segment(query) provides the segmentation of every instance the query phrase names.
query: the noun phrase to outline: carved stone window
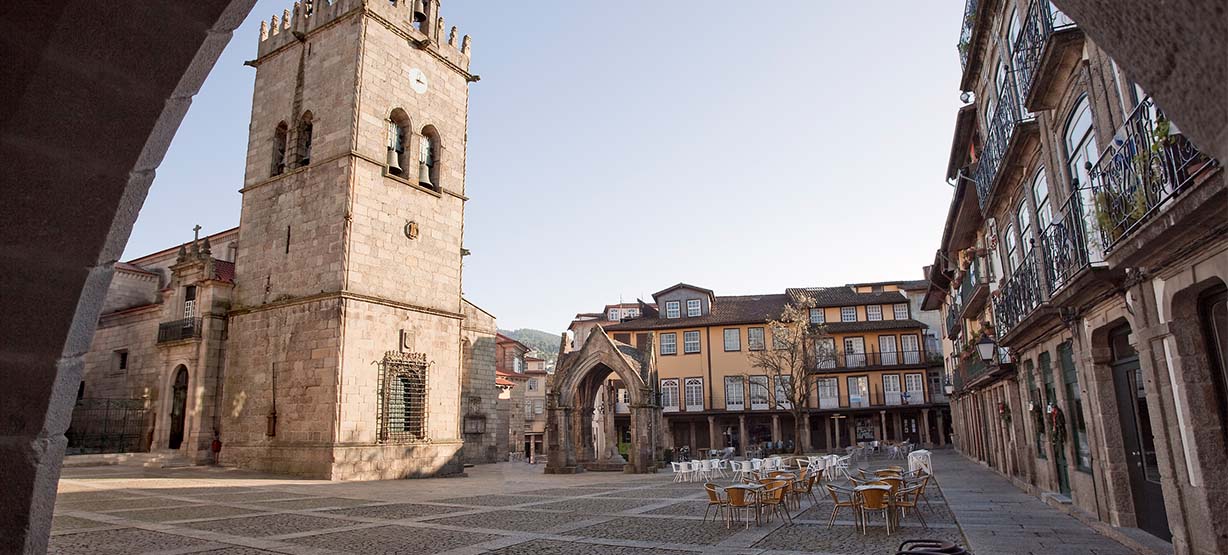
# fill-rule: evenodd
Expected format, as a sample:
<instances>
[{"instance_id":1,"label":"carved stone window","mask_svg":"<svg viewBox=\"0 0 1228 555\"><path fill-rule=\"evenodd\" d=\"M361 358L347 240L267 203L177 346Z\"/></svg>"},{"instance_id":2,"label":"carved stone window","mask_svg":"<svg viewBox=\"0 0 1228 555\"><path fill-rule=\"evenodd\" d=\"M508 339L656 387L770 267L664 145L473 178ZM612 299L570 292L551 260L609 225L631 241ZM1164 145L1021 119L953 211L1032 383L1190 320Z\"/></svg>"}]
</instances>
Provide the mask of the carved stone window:
<instances>
[{"instance_id":1,"label":"carved stone window","mask_svg":"<svg viewBox=\"0 0 1228 555\"><path fill-rule=\"evenodd\" d=\"M379 380L379 416L378 420L379 442L387 443L429 442L426 431L428 386L427 371L429 366L424 353L401 353L389 351L380 363Z\"/></svg>"}]
</instances>

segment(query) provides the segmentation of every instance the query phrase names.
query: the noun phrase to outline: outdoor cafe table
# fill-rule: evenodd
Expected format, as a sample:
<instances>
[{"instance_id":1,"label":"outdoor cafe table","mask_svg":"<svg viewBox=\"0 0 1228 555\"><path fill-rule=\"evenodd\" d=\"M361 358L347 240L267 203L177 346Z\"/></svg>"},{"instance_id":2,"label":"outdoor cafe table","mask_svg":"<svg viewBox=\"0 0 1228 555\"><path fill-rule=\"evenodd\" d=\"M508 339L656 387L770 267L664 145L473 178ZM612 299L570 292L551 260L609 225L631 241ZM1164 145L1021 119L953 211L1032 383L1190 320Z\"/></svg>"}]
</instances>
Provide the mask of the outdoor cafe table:
<instances>
[{"instance_id":1,"label":"outdoor cafe table","mask_svg":"<svg viewBox=\"0 0 1228 555\"><path fill-rule=\"evenodd\" d=\"M931 455L930 451L926 450L916 450L908 454L909 471L915 472L919 469L923 470L927 474L933 474Z\"/></svg>"},{"instance_id":2,"label":"outdoor cafe table","mask_svg":"<svg viewBox=\"0 0 1228 555\"><path fill-rule=\"evenodd\" d=\"M743 489L756 495L766 488L762 484L756 483L748 483L746 484L734 484L726 487L725 489ZM761 511L761 507L757 507L755 511Z\"/></svg>"}]
</instances>

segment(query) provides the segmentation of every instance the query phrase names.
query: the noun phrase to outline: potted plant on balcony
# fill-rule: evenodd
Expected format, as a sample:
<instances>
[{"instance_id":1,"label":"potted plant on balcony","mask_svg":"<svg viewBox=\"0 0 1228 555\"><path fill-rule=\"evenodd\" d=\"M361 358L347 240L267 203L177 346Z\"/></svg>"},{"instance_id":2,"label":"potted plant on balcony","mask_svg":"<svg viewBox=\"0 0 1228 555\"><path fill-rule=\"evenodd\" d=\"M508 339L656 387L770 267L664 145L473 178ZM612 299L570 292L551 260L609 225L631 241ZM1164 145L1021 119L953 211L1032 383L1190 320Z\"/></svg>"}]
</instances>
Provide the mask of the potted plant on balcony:
<instances>
[{"instance_id":1,"label":"potted plant on balcony","mask_svg":"<svg viewBox=\"0 0 1228 555\"><path fill-rule=\"evenodd\" d=\"M1004 402L998 402L998 413L1003 423L1009 425L1011 422L1011 412L1009 406Z\"/></svg>"}]
</instances>

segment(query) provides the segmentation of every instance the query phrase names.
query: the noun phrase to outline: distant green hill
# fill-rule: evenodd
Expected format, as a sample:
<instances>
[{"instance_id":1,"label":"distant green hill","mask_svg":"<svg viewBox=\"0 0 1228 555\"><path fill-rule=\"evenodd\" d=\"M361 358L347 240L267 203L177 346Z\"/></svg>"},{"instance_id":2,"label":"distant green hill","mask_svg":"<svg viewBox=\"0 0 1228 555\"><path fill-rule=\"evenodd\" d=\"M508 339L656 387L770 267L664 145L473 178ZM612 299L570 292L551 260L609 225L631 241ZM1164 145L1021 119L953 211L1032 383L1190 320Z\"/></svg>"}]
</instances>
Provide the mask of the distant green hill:
<instances>
[{"instance_id":1,"label":"distant green hill","mask_svg":"<svg viewBox=\"0 0 1228 555\"><path fill-rule=\"evenodd\" d=\"M560 334L556 334L533 329L524 328L515 330L497 330L502 334L517 340L534 350L543 358L551 362L556 361L560 342Z\"/></svg>"}]
</instances>

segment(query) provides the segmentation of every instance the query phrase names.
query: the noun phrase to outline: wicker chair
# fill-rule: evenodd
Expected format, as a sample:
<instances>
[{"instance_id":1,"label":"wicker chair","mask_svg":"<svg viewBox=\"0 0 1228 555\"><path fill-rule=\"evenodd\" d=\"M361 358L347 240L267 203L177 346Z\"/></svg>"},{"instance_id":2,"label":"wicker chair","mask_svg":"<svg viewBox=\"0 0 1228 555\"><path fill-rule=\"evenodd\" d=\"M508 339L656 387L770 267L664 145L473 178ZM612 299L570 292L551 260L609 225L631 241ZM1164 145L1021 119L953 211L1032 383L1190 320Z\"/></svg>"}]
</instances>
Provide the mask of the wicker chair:
<instances>
[{"instance_id":1,"label":"wicker chair","mask_svg":"<svg viewBox=\"0 0 1228 555\"><path fill-rule=\"evenodd\" d=\"M808 496L812 502L812 506L817 506L818 502L813 492L814 486L820 482L821 472L808 476L802 480L794 481L792 492L796 500L798 509L800 509L800 500L802 496Z\"/></svg>"},{"instance_id":2,"label":"wicker chair","mask_svg":"<svg viewBox=\"0 0 1228 555\"><path fill-rule=\"evenodd\" d=\"M887 529L887 534L890 535L892 528L892 519L890 514L893 509L891 503L891 491L884 489L876 489L872 488L856 492L859 499L860 511L863 535L867 534L868 523L867 514L870 512L880 512L883 514Z\"/></svg>"},{"instance_id":3,"label":"wicker chair","mask_svg":"<svg viewBox=\"0 0 1228 555\"><path fill-rule=\"evenodd\" d=\"M839 487L832 484L826 484L825 486L834 504L832 512L829 519L829 529L832 529L840 508L849 508L853 514L855 521L859 519L859 507L856 494L851 490Z\"/></svg>"},{"instance_id":4,"label":"wicker chair","mask_svg":"<svg viewBox=\"0 0 1228 555\"><path fill-rule=\"evenodd\" d=\"M740 512L744 518L746 524L746 528L749 528L749 519L750 513L753 509L756 520L756 525L760 524L760 507L757 494L745 488L726 488L727 500L727 506L729 510L729 519L727 522L727 526L736 521L736 518Z\"/></svg>"},{"instance_id":5,"label":"wicker chair","mask_svg":"<svg viewBox=\"0 0 1228 555\"><path fill-rule=\"evenodd\" d=\"M714 516L714 523L716 516L720 516L728 523L729 516L725 514L725 509L729 504L728 498L721 495L723 489L711 483L706 483L705 488L708 498L708 504L705 510L703 521L706 522L707 517L712 508L716 506L716 513Z\"/></svg>"},{"instance_id":6,"label":"wicker chair","mask_svg":"<svg viewBox=\"0 0 1228 555\"><path fill-rule=\"evenodd\" d=\"M770 522L772 513L783 514L790 524L792 524L791 515L789 514L787 496L790 486L788 482L777 482L777 485L768 487L761 495L760 503L766 508L772 509L767 515L767 521Z\"/></svg>"},{"instance_id":7,"label":"wicker chair","mask_svg":"<svg viewBox=\"0 0 1228 555\"><path fill-rule=\"evenodd\" d=\"M895 507L900 510L900 518L909 513L913 514L926 529L929 528L918 506L918 496L919 486L902 489L895 493Z\"/></svg>"}]
</instances>

